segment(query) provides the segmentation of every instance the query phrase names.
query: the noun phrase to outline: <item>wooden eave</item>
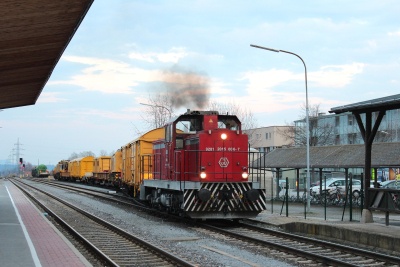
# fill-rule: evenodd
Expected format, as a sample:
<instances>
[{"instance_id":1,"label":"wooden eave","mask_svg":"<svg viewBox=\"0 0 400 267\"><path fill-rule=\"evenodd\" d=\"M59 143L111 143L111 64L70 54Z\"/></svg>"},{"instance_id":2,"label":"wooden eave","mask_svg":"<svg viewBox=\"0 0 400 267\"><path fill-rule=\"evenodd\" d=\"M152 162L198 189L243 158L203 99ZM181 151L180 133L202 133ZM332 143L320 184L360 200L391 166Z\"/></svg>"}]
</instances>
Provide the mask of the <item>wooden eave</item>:
<instances>
[{"instance_id":1,"label":"wooden eave","mask_svg":"<svg viewBox=\"0 0 400 267\"><path fill-rule=\"evenodd\" d=\"M1 94L0 101L0 109L10 108L35 104L57 63L82 21L94 0L6 0L0 2L0 90Z\"/></svg>"}]
</instances>

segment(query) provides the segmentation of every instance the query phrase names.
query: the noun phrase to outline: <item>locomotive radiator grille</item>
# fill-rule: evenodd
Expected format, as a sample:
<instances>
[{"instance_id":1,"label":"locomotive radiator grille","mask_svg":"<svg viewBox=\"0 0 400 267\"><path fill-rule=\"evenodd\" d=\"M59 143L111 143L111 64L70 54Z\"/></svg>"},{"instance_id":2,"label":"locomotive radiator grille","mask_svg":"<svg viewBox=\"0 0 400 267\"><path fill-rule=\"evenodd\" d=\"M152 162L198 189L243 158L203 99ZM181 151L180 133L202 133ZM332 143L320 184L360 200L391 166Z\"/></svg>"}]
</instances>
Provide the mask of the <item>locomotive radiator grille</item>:
<instances>
[{"instance_id":1,"label":"locomotive radiator grille","mask_svg":"<svg viewBox=\"0 0 400 267\"><path fill-rule=\"evenodd\" d=\"M197 194L198 190L193 189L185 190L184 195L184 211L197 212L260 212L266 209L266 202L265 204L266 194L265 189L257 189L259 196L256 201L250 201L246 199L245 192L252 189L250 183L233 183L202 183L200 189L206 189L210 191L212 196L211 199L206 202L199 201ZM226 197L221 196L225 193Z\"/></svg>"}]
</instances>

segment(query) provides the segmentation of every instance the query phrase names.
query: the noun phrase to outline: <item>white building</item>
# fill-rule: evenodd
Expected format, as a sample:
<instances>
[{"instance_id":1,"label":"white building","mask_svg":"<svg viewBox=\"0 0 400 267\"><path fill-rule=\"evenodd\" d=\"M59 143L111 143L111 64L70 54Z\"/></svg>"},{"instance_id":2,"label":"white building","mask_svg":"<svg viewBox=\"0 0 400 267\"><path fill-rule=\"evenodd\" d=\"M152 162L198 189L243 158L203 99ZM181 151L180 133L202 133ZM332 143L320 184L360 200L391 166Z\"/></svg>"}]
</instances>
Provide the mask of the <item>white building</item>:
<instances>
[{"instance_id":1,"label":"white building","mask_svg":"<svg viewBox=\"0 0 400 267\"><path fill-rule=\"evenodd\" d=\"M242 131L247 134L248 134L249 138L249 142L251 147L256 149L260 152L265 152L267 153L271 151L276 148L287 147L295 146L292 140L287 140L279 133L289 126L267 126L269 127L264 127L246 130Z\"/></svg>"}]
</instances>

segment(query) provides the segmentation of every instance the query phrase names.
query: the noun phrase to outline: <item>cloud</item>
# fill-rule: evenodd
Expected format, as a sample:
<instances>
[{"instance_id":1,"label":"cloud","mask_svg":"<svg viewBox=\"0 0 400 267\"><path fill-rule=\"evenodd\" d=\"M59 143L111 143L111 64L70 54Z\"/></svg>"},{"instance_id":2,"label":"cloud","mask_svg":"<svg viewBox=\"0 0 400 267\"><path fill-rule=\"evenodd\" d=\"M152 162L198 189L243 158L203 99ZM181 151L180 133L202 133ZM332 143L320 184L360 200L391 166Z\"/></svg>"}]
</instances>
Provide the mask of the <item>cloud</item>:
<instances>
[{"instance_id":1,"label":"cloud","mask_svg":"<svg viewBox=\"0 0 400 267\"><path fill-rule=\"evenodd\" d=\"M400 36L400 31L396 31L398 32L389 32L388 35L391 36Z\"/></svg>"},{"instance_id":2,"label":"cloud","mask_svg":"<svg viewBox=\"0 0 400 267\"><path fill-rule=\"evenodd\" d=\"M154 62L154 58L156 58L160 61L166 63L168 62L177 63L179 59L184 57L188 55L188 54L183 47L173 47L169 52L165 53L145 53L133 52L129 53L129 58L141 60L153 63Z\"/></svg>"},{"instance_id":3,"label":"cloud","mask_svg":"<svg viewBox=\"0 0 400 267\"><path fill-rule=\"evenodd\" d=\"M159 82L183 84L191 80L195 85L196 81L200 81L203 76L189 72L183 73L175 71L155 69L156 70L148 70L130 66L130 65L124 62L105 59L92 58L72 56L65 56L61 59L90 66L82 70L82 74L75 75L71 77L71 80L63 81L52 81L47 83L47 85L68 84L80 86L89 91L99 91L105 93L131 94L134 93L133 88L137 86L142 82Z\"/></svg>"},{"instance_id":4,"label":"cloud","mask_svg":"<svg viewBox=\"0 0 400 267\"><path fill-rule=\"evenodd\" d=\"M238 102L251 108L253 112L266 112L271 113L292 108L296 108L305 101L305 92L300 92L296 93L290 92L278 92L273 89L277 86L284 84L294 80L299 81L304 81L304 73L296 74L288 70L282 70L273 69L266 71L252 71L244 73L240 80L248 80L246 91L248 95L234 99ZM365 64L359 63L353 63L345 65L330 65L322 67L319 71L312 72L308 72L308 82L312 84L319 87L340 88L350 84L355 74L361 73ZM323 105L331 105L340 104L340 101L327 100L322 98L314 97L310 97L309 100L312 103L320 103ZM216 101L223 101L223 97L212 99Z\"/></svg>"},{"instance_id":5,"label":"cloud","mask_svg":"<svg viewBox=\"0 0 400 267\"><path fill-rule=\"evenodd\" d=\"M77 109L61 110L60 113L65 113L70 114L72 113L80 115L86 115L99 117L111 119L116 120L131 120L140 119L140 116L136 113L127 113L129 112L133 112L133 111L126 108L122 109L123 113L114 112L106 110L95 109L87 108L79 108Z\"/></svg>"},{"instance_id":6,"label":"cloud","mask_svg":"<svg viewBox=\"0 0 400 267\"><path fill-rule=\"evenodd\" d=\"M363 72L364 63L352 63L354 64L340 65L330 65L321 67L321 70L307 73L307 78L309 82L314 82L316 86L325 87L343 87L348 84L350 84L354 75ZM292 80L304 80L304 73L299 74L295 74L287 70L276 70L275 68L267 71L252 71L245 73L243 77L239 80L249 80L247 91L250 93L257 93L261 90L279 85Z\"/></svg>"},{"instance_id":7,"label":"cloud","mask_svg":"<svg viewBox=\"0 0 400 267\"><path fill-rule=\"evenodd\" d=\"M55 96L61 93L55 92L42 92L37 102L44 103L55 103L61 101L65 101L68 99L58 98Z\"/></svg>"},{"instance_id":8,"label":"cloud","mask_svg":"<svg viewBox=\"0 0 400 267\"><path fill-rule=\"evenodd\" d=\"M215 95L216 94L229 94L233 92L229 89L224 87L229 86L233 84L223 82L218 79L212 79L210 84L211 94Z\"/></svg>"},{"instance_id":9,"label":"cloud","mask_svg":"<svg viewBox=\"0 0 400 267\"><path fill-rule=\"evenodd\" d=\"M320 71L312 72L309 73L308 78L309 81L316 82L316 86L324 87L328 87L339 88L344 86L350 84L352 79L354 75L362 72L364 67L364 63L352 63L354 64L340 65L330 65L322 67Z\"/></svg>"}]
</instances>

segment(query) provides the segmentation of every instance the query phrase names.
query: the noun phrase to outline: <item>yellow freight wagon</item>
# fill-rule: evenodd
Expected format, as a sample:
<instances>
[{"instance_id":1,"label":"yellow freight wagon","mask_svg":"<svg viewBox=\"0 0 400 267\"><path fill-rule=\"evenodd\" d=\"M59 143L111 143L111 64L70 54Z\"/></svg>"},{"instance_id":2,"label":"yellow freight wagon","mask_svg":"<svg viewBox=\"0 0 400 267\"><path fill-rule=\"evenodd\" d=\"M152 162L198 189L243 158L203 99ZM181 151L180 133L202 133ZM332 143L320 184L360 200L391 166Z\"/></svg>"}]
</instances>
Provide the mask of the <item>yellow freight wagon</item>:
<instances>
[{"instance_id":1,"label":"yellow freight wagon","mask_svg":"<svg viewBox=\"0 0 400 267\"><path fill-rule=\"evenodd\" d=\"M151 164L151 162L145 162L145 164L141 164L141 156L145 155L149 155L153 153L153 146L152 142L161 138L164 138L165 136L164 128L157 128L159 129L152 130L146 133L140 137L130 142L126 145L121 148L122 156L122 167L121 178L123 183L129 186L129 191L133 191L132 192L135 197L140 187L141 181L141 167L144 166L144 170L142 172L148 172L151 170L147 170ZM152 179L152 176L148 174L142 178L146 179ZM145 157L145 160L151 160L151 157Z\"/></svg>"},{"instance_id":2,"label":"yellow freight wagon","mask_svg":"<svg viewBox=\"0 0 400 267\"><path fill-rule=\"evenodd\" d=\"M103 156L101 157L95 157L93 160L93 179L97 182L101 184L105 182L108 178L111 168L111 157L109 156Z\"/></svg>"},{"instance_id":3,"label":"yellow freight wagon","mask_svg":"<svg viewBox=\"0 0 400 267\"><path fill-rule=\"evenodd\" d=\"M120 149L116 152L115 152L111 158L111 173L109 178L112 183L120 185L121 176L122 168L122 153Z\"/></svg>"},{"instance_id":4,"label":"yellow freight wagon","mask_svg":"<svg viewBox=\"0 0 400 267\"><path fill-rule=\"evenodd\" d=\"M70 165L72 165L71 174L72 179L87 180L87 177L92 177L93 173L93 161L94 157L90 156L88 157L78 158L71 160Z\"/></svg>"},{"instance_id":5,"label":"yellow freight wagon","mask_svg":"<svg viewBox=\"0 0 400 267\"><path fill-rule=\"evenodd\" d=\"M73 160L71 160L68 162L68 166L69 174L68 180L72 179L73 164Z\"/></svg>"},{"instance_id":6,"label":"yellow freight wagon","mask_svg":"<svg viewBox=\"0 0 400 267\"><path fill-rule=\"evenodd\" d=\"M62 161L58 162L55 168L54 173L54 178L57 180L67 180L70 175L69 170L69 161L67 160L60 160Z\"/></svg>"}]
</instances>

